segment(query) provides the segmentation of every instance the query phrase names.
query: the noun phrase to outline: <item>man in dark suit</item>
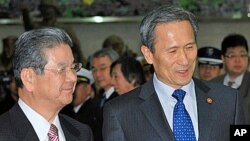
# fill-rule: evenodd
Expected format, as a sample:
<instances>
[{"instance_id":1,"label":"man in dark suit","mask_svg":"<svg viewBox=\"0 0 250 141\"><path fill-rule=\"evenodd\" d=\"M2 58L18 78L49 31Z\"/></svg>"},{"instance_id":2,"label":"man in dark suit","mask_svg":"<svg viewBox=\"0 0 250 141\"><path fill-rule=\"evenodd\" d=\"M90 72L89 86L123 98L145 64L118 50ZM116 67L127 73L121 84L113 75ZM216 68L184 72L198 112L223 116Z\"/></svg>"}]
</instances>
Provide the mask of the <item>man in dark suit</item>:
<instances>
[{"instance_id":1,"label":"man in dark suit","mask_svg":"<svg viewBox=\"0 0 250 141\"><path fill-rule=\"evenodd\" d=\"M197 50L196 38L198 27L194 15L189 12L177 7L167 6L162 6L147 14L142 21L140 28L140 32L142 43L141 50L146 60L149 64L153 64L155 71L153 78L143 85L128 93L106 103L104 109L104 118L103 131L104 141L177 141L181 140L198 141L229 141L230 124L244 124L244 117L238 95L236 90L227 87L219 84L215 84L196 79L192 77L195 69Z\"/></svg>"},{"instance_id":2,"label":"man in dark suit","mask_svg":"<svg viewBox=\"0 0 250 141\"><path fill-rule=\"evenodd\" d=\"M71 50L72 42L67 33L58 28L42 28L23 33L18 39L17 41L13 59L13 65L14 75L18 89L18 94L19 98L17 103L6 113L0 116L0 141L22 141L26 140L39 141L66 141L77 141L81 140L88 141L93 141L92 132L89 127L71 118L64 115L58 114L61 109L72 101L74 91L76 83L76 72L80 70L82 64L74 62L74 58Z\"/></svg>"},{"instance_id":3,"label":"man in dark suit","mask_svg":"<svg viewBox=\"0 0 250 141\"><path fill-rule=\"evenodd\" d=\"M249 88L250 80L250 73L248 70L249 63L248 48L248 44L246 39L243 35L239 34L229 34L223 39L221 47L222 52L222 56L224 63L226 73L223 75L219 76L212 80L212 81L217 82L236 89L239 90L239 96L242 98L243 102L243 107L246 118L247 123L250 124L250 86Z\"/></svg>"},{"instance_id":4,"label":"man in dark suit","mask_svg":"<svg viewBox=\"0 0 250 141\"><path fill-rule=\"evenodd\" d=\"M100 88L95 97L93 101L92 108L94 112L94 114L92 117L92 122L93 123L89 124L93 132L94 138L97 141L101 141L103 140L102 135L103 115L103 107L106 102L118 96L118 95L115 91L114 87L112 85L111 81L112 79L110 73L110 67L112 63L113 62L119 58L119 56L117 52L110 48L105 48L107 49L101 49L96 51L92 56L91 63L93 76L95 81L98 88Z\"/></svg>"}]
</instances>

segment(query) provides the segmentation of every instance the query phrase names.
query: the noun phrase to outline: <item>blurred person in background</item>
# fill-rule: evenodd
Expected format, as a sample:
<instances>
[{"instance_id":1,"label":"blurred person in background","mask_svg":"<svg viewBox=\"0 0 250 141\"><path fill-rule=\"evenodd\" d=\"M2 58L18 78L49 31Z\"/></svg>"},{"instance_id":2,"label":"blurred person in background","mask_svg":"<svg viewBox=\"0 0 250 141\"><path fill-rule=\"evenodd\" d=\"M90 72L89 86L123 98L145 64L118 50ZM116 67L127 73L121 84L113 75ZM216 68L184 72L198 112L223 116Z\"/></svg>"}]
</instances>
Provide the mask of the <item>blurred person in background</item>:
<instances>
[{"instance_id":1,"label":"blurred person in background","mask_svg":"<svg viewBox=\"0 0 250 141\"><path fill-rule=\"evenodd\" d=\"M18 37L13 35L9 35L11 36L8 36L2 39L3 48L0 58L0 70L1 72L8 71L12 70L12 59L15 47L15 43L16 43Z\"/></svg>"},{"instance_id":2,"label":"blurred person in background","mask_svg":"<svg viewBox=\"0 0 250 141\"><path fill-rule=\"evenodd\" d=\"M0 82L1 88L0 90L3 95L4 93L4 97L2 97L0 104L0 114L7 112L17 101L18 99L18 89L16 85L16 83L14 77L13 70L12 70L8 72L8 76L2 76L0 79L1 79Z\"/></svg>"},{"instance_id":3,"label":"blurred person in background","mask_svg":"<svg viewBox=\"0 0 250 141\"><path fill-rule=\"evenodd\" d=\"M75 90L73 94L73 99L72 103L63 108L60 112L70 116L70 117L74 118L79 121L86 124L91 124L91 122L90 117L93 116L93 111L91 108L91 107L95 93L94 86L93 87L94 81L94 79L92 75L92 72L84 68L81 68L77 73L77 82Z\"/></svg>"},{"instance_id":4,"label":"blurred person in background","mask_svg":"<svg viewBox=\"0 0 250 141\"><path fill-rule=\"evenodd\" d=\"M15 83L13 77L12 63L12 59L14 52L15 46L16 40L17 42L18 37L13 35L11 35L2 39L3 49L0 58L0 103L2 100L6 101L4 103L7 101L11 100L12 101L11 96L13 94L17 92L12 93L11 90L16 91L13 89L9 89L15 85ZM2 112L3 112L7 109L12 106L13 103L11 102L9 104L3 107L2 108Z\"/></svg>"},{"instance_id":5,"label":"blurred person in background","mask_svg":"<svg viewBox=\"0 0 250 141\"><path fill-rule=\"evenodd\" d=\"M225 74L224 74L213 79L214 82L220 83L233 88L239 90L239 95L242 100L243 100L243 108L246 116L246 120L249 125L250 123L250 85L249 87L250 81L250 72L248 71L249 63L249 53L248 55L249 50L247 40L242 34L234 33L226 35L223 40L221 45L222 57L225 68Z\"/></svg>"},{"instance_id":6,"label":"blurred person in background","mask_svg":"<svg viewBox=\"0 0 250 141\"><path fill-rule=\"evenodd\" d=\"M111 48L116 51L119 55L121 58L122 56L129 57L135 57L138 55L135 53L130 49L128 47L124 42L124 40L120 37L116 35L111 35L107 37L103 42L102 48Z\"/></svg>"},{"instance_id":7,"label":"blurred person in background","mask_svg":"<svg viewBox=\"0 0 250 141\"><path fill-rule=\"evenodd\" d=\"M141 66L140 62L135 59L131 57L122 57L112 63L111 67L110 72L112 79L112 84L114 87L116 92L120 95L124 94L145 83L145 78L142 66Z\"/></svg>"},{"instance_id":8,"label":"blurred person in background","mask_svg":"<svg viewBox=\"0 0 250 141\"><path fill-rule=\"evenodd\" d=\"M154 69L153 65L148 63L145 59L144 56L137 56L136 59L137 60L139 61L143 69L144 74L145 78L146 81L150 80L154 73Z\"/></svg>"},{"instance_id":9,"label":"blurred person in background","mask_svg":"<svg viewBox=\"0 0 250 141\"><path fill-rule=\"evenodd\" d=\"M119 58L119 54L111 48L106 48L98 50L92 55L91 60L92 72L96 85L98 89L94 99L94 106L93 104L94 112L93 121L90 127L91 127L94 135L94 139L97 141L101 141L103 140L102 135L103 115L103 108L105 103L118 96L118 95L115 91L114 87L112 85L111 81L112 79L110 75L110 68L111 64Z\"/></svg>"},{"instance_id":10,"label":"blurred person in background","mask_svg":"<svg viewBox=\"0 0 250 141\"><path fill-rule=\"evenodd\" d=\"M208 80L208 81L220 75L222 75L221 74L223 70L223 62L221 56L221 51L218 49L214 47L206 46L208 47L202 47L199 49L198 50L198 64L199 78L203 80Z\"/></svg>"}]
</instances>

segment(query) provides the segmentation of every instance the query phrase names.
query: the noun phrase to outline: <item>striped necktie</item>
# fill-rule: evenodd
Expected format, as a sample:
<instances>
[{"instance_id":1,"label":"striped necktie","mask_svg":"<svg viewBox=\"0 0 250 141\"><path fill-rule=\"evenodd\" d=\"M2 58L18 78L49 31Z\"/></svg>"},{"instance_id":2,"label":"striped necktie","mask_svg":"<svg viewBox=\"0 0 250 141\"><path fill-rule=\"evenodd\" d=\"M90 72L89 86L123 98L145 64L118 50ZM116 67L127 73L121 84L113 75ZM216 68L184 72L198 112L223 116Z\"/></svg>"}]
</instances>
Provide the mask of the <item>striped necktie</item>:
<instances>
[{"instance_id":1,"label":"striped necktie","mask_svg":"<svg viewBox=\"0 0 250 141\"><path fill-rule=\"evenodd\" d=\"M195 134L192 122L190 117L187 111L183 102L183 98L184 98L186 92L180 89L176 89L172 95L172 96L177 99L177 102L174 108L173 119L173 131L176 141L196 141Z\"/></svg>"},{"instance_id":2,"label":"striped necktie","mask_svg":"<svg viewBox=\"0 0 250 141\"><path fill-rule=\"evenodd\" d=\"M49 141L59 141L58 132L58 131L57 127L53 124L51 124L50 128L48 133Z\"/></svg>"}]
</instances>

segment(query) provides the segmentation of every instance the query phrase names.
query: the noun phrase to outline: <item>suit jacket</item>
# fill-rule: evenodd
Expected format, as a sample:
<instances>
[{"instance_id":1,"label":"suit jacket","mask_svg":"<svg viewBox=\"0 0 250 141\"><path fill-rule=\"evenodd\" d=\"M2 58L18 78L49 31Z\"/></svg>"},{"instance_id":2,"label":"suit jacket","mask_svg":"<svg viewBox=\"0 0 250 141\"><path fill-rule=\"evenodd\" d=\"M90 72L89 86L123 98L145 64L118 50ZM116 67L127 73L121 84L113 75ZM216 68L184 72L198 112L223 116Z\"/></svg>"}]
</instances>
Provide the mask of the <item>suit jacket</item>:
<instances>
[{"instance_id":1,"label":"suit jacket","mask_svg":"<svg viewBox=\"0 0 250 141\"><path fill-rule=\"evenodd\" d=\"M9 111L0 116L0 140L3 141L39 141L38 137L33 128L31 124L18 104L15 104ZM76 121L69 117L64 115L59 115L59 117L60 123L67 141L93 141L92 132L89 127Z\"/></svg>"},{"instance_id":2,"label":"suit jacket","mask_svg":"<svg viewBox=\"0 0 250 141\"><path fill-rule=\"evenodd\" d=\"M104 141L175 141L174 136L164 113L157 95L154 88L152 79L140 87L135 89L127 94L120 96L106 104L104 108L104 116L103 131ZM209 82L205 82L194 78L195 87L197 103L198 119L199 141L229 141L230 129L230 124L244 124L244 117L236 90L230 88L219 84L214 84ZM208 97L212 99L212 103L207 102Z\"/></svg>"},{"instance_id":3,"label":"suit jacket","mask_svg":"<svg viewBox=\"0 0 250 141\"><path fill-rule=\"evenodd\" d=\"M77 113L75 113L74 108L75 107L71 104L68 105L63 108L60 112L60 113L64 114L81 122L81 123L88 124L88 125L92 123L92 120L91 119L93 115L93 108L92 106L93 100L94 99L90 98L88 100L83 103Z\"/></svg>"},{"instance_id":4,"label":"suit jacket","mask_svg":"<svg viewBox=\"0 0 250 141\"><path fill-rule=\"evenodd\" d=\"M93 107L92 105L93 110L92 110L91 114L93 114L90 120L92 120L92 121L89 125L91 128L93 132L94 138L95 141L103 141L102 133L103 121L103 107L100 107L101 95L104 93L100 93L100 94L95 97L97 98L94 98ZM118 94L115 92L113 92L107 100L106 98L105 104L109 101L115 98L116 97L118 97Z\"/></svg>"},{"instance_id":5,"label":"suit jacket","mask_svg":"<svg viewBox=\"0 0 250 141\"><path fill-rule=\"evenodd\" d=\"M246 118L247 125L248 124L250 124L250 72L248 71L246 72L245 72L241 85L238 89L239 91L240 98L242 99L243 103L243 107ZM226 75L226 74L219 76L211 81L219 83L223 84L224 79Z\"/></svg>"}]
</instances>

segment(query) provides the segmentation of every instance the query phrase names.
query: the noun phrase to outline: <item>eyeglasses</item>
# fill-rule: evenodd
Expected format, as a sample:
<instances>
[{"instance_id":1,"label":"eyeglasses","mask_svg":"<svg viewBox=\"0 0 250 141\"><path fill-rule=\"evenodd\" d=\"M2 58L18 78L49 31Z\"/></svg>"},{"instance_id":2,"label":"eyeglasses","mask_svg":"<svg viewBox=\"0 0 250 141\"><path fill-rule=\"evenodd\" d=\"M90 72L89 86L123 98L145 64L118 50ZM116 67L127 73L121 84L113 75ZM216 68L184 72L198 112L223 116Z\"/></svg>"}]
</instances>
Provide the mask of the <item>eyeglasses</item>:
<instances>
[{"instance_id":1,"label":"eyeglasses","mask_svg":"<svg viewBox=\"0 0 250 141\"><path fill-rule=\"evenodd\" d=\"M81 69L82 65L81 63L73 63L71 67L64 67L56 69L52 69L44 68L44 70L52 71L58 74L59 75L67 75L65 74L71 72L75 74Z\"/></svg>"},{"instance_id":2,"label":"eyeglasses","mask_svg":"<svg viewBox=\"0 0 250 141\"><path fill-rule=\"evenodd\" d=\"M242 54L238 55L234 54L229 54L224 56L229 59L234 59L238 58L243 59L248 58L248 54Z\"/></svg>"}]
</instances>

